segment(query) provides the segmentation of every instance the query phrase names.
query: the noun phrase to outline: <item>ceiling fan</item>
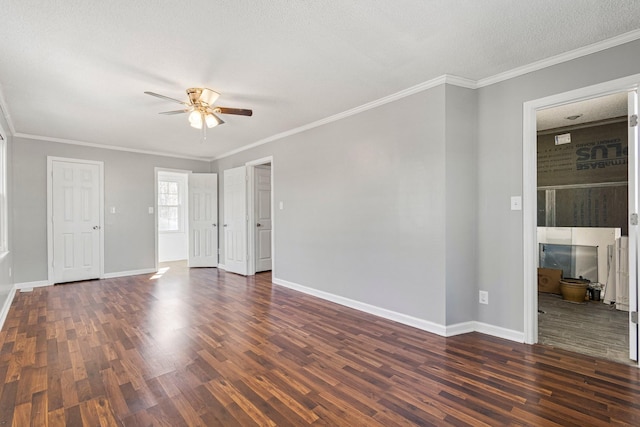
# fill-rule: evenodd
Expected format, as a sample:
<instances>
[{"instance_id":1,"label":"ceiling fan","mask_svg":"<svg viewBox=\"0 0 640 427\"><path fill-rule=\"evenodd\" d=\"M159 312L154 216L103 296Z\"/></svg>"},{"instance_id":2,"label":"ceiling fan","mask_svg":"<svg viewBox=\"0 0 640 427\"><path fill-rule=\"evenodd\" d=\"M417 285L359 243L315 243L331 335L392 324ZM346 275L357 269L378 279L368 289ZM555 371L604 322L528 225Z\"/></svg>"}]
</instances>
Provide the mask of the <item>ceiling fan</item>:
<instances>
[{"instance_id":1,"label":"ceiling fan","mask_svg":"<svg viewBox=\"0 0 640 427\"><path fill-rule=\"evenodd\" d=\"M184 105L184 109L178 110L161 112L158 114L170 115L188 113L189 122L192 127L203 130L203 138L206 139L205 130L225 123L217 114L226 114L246 116L252 116L253 112L249 109L243 109L215 106L213 105L220 95L219 93L207 88L190 88L186 90L189 99L188 102L183 101L149 91L143 93L156 97L178 103Z\"/></svg>"}]
</instances>

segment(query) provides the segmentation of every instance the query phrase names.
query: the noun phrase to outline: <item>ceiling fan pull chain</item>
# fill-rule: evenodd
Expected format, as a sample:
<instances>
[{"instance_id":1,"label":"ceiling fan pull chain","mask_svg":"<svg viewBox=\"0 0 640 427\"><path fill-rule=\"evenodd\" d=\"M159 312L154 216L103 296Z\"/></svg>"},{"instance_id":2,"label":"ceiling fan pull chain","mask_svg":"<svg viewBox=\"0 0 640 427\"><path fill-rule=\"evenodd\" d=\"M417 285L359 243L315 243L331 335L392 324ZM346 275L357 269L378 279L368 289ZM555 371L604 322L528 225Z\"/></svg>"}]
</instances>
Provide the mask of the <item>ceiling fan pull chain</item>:
<instances>
[{"instance_id":1,"label":"ceiling fan pull chain","mask_svg":"<svg viewBox=\"0 0 640 427\"><path fill-rule=\"evenodd\" d=\"M202 142L203 144L206 140L206 128L207 128L205 120L205 116L204 112L201 112L202 122L202 133L203 139L202 137Z\"/></svg>"}]
</instances>

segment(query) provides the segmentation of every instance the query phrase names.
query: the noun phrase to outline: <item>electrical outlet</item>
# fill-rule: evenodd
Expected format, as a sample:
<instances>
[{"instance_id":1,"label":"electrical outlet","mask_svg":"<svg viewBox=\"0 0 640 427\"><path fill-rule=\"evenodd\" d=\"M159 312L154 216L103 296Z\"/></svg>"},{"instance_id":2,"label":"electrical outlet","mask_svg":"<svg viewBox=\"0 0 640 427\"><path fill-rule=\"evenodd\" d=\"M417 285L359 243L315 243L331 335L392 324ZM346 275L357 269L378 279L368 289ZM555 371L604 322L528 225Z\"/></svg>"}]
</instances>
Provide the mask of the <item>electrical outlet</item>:
<instances>
[{"instance_id":1,"label":"electrical outlet","mask_svg":"<svg viewBox=\"0 0 640 427\"><path fill-rule=\"evenodd\" d=\"M479 303L482 304L487 304L489 303L488 299L488 291L479 291Z\"/></svg>"}]
</instances>

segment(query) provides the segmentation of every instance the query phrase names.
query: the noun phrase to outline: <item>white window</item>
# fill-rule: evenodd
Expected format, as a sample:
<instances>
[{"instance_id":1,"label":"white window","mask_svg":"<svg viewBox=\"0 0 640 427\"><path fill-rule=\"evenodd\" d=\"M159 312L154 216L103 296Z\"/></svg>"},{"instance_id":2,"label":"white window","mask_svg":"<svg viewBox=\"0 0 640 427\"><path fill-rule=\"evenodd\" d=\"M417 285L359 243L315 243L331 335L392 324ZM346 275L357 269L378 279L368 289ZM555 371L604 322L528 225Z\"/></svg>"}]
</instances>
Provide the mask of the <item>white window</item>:
<instances>
[{"instance_id":1,"label":"white window","mask_svg":"<svg viewBox=\"0 0 640 427\"><path fill-rule=\"evenodd\" d=\"M183 180L170 178L171 179L162 179L158 181L158 226L160 232L184 232L184 207L183 200L185 187Z\"/></svg>"}]
</instances>

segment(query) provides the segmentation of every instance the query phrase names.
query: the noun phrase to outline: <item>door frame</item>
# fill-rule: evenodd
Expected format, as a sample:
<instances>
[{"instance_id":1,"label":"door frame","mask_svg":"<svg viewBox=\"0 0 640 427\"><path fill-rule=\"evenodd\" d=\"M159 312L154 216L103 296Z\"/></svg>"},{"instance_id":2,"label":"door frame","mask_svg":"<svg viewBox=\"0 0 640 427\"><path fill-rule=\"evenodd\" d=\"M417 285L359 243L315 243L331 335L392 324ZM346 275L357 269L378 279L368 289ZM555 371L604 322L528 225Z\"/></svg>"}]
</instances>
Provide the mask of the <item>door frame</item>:
<instances>
[{"instance_id":1,"label":"door frame","mask_svg":"<svg viewBox=\"0 0 640 427\"><path fill-rule=\"evenodd\" d=\"M87 160L81 159L47 156L47 247L48 283L53 285L54 281L54 275L53 260L54 260L53 229L53 162L61 162L85 164L97 165L99 168L99 183L98 187L99 195L99 254L98 258L99 266L99 278L104 278L104 161L99 161Z\"/></svg>"},{"instance_id":2,"label":"door frame","mask_svg":"<svg viewBox=\"0 0 640 427\"><path fill-rule=\"evenodd\" d=\"M538 110L576 102L622 92L639 89L640 73L630 76L537 99L523 103L523 157L522 161L523 171L523 278L524 294L524 342L528 344L534 344L538 342L538 312L537 283L537 232L537 137L536 114Z\"/></svg>"},{"instance_id":3,"label":"door frame","mask_svg":"<svg viewBox=\"0 0 640 427\"><path fill-rule=\"evenodd\" d=\"M276 277L275 272L275 243L274 190L274 169L273 156L269 156L244 163L247 169L247 204L248 224L255 224L255 167L266 164L270 164L271 182L271 218L272 222L271 241L272 277ZM256 229L252 226L250 231L247 229L247 268L247 275L256 275L255 247L256 243L256 236L255 238Z\"/></svg>"},{"instance_id":4,"label":"door frame","mask_svg":"<svg viewBox=\"0 0 640 427\"><path fill-rule=\"evenodd\" d=\"M161 172L179 173L188 175L192 173L192 170L170 169L172 168L154 167L154 208L155 212L154 219L154 228L155 232L154 236L155 258L155 262L154 268L157 272L159 268L159 235L158 212L158 184L159 180L158 177ZM185 210L185 226L188 231L189 221L188 200ZM186 187L187 198L188 196L188 188L189 184L187 178Z\"/></svg>"}]
</instances>

